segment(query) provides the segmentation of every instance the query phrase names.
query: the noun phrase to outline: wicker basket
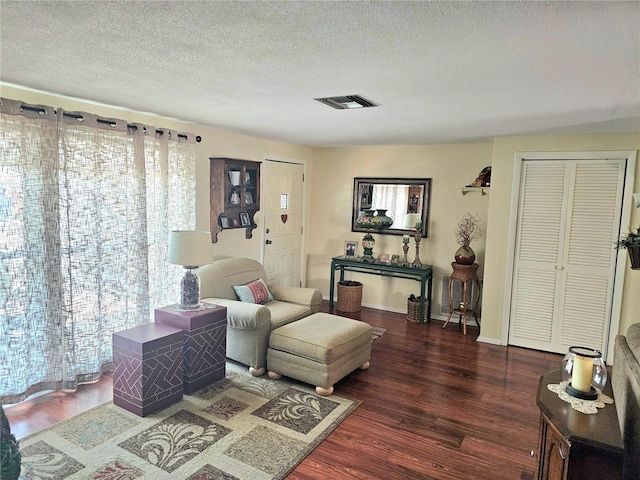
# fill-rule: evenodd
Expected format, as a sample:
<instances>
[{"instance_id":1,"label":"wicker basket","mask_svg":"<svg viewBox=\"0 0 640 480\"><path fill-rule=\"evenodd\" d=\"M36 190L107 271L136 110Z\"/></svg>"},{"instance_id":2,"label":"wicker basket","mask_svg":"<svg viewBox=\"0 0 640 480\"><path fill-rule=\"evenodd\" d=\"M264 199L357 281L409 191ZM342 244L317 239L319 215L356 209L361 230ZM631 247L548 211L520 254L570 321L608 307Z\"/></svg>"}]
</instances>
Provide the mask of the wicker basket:
<instances>
[{"instance_id":1,"label":"wicker basket","mask_svg":"<svg viewBox=\"0 0 640 480\"><path fill-rule=\"evenodd\" d=\"M411 300L407 300L408 310L407 316L407 320L418 323L420 316L420 300L413 301ZM426 323L427 319L428 305L428 301L425 301L424 312L424 320Z\"/></svg>"},{"instance_id":2,"label":"wicker basket","mask_svg":"<svg viewBox=\"0 0 640 480\"><path fill-rule=\"evenodd\" d=\"M344 312L356 312L361 310L362 292L363 285L359 282L351 281L342 281L338 283L338 291L337 310Z\"/></svg>"}]
</instances>

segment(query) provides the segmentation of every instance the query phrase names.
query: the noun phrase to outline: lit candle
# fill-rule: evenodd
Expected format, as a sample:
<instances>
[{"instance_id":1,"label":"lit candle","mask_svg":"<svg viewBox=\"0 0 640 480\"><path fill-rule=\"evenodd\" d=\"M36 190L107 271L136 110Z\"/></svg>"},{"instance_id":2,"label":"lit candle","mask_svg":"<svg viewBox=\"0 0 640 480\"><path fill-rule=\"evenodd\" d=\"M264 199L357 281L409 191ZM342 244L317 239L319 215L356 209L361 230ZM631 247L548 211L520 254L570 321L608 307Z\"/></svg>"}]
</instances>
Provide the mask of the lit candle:
<instances>
[{"instance_id":1,"label":"lit candle","mask_svg":"<svg viewBox=\"0 0 640 480\"><path fill-rule=\"evenodd\" d=\"M571 380L571 386L577 390L585 392L589 392L591 390L591 386L593 367L593 358L576 355L575 354Z\"/></svg>"},{"instance_id":2,"label":"lit candle","mask_svg":"<svg viewBox=\"0 0 640 480\"><path fill-rule=\"evenodd\" d=\"M403 235L403 243L409 243L409 235Z\"/></svg>"},{"instance_id":3,"label":"lit candle","mask_svg":"<svg viewBox=\"0 0 640 480\"><path fill-rule=\"evenodd\" d=\"M416 221L415 226L416 229L420 229L421 227L421 221Z\"/></svg>"}]
</instances>

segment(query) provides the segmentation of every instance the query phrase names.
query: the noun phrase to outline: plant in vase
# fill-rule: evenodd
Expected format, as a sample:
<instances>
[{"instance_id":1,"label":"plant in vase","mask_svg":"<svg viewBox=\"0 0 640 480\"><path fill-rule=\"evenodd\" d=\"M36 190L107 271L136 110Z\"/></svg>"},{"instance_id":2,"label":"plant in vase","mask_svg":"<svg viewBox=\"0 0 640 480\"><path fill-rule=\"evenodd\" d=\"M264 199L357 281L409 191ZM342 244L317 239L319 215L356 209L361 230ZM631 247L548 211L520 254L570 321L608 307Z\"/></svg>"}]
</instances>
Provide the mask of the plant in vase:
<instances>
[{"instance_id":1,"label":"plant in vase","mask_svg":"<svg viewBox=\"0 0 640 480\"><path fill-rule=\"evenodd\" d=\"M622 235L616 243L616 249L627 249L631 263L631 269L640 270L640 228L639 226L635 232L631 231L630 233Z\"/></svg>"},{"instance_id":2,"label":"plant in vase","mask_svg":"<svg viewBox=\"0 0 640 480\"><path fill-rule=\"evenodd\" d=\"M482 235L482 230L479 224L480 220L479 214L466 213L457 224L457 227L455 231L455 236L460 247L454 255L456 263L467 265L473 264L475 260L475 252L471 249L470 244L473 240L479 239Z\"/></svg>"}]
</instances>

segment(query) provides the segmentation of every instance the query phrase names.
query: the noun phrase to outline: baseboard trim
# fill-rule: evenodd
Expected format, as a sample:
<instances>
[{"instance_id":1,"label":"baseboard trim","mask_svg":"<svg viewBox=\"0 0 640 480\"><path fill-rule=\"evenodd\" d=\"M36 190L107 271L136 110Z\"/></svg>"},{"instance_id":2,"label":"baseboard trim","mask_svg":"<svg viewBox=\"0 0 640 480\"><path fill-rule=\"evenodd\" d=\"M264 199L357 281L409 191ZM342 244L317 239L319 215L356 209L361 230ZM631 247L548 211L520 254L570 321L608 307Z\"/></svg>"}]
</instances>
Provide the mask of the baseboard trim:
<instances>
[{"instance_id":1,"label":"baseboard trim","mask_svg":"<svg viewBox=\"0 0 640 480\"><path fill-rule=\"evenodd\" d=\"M495 345L502 346L502 344L499 339L497 339L486 337L479 336L475 341L480 342Z\"/></svg>"}]
</instances>

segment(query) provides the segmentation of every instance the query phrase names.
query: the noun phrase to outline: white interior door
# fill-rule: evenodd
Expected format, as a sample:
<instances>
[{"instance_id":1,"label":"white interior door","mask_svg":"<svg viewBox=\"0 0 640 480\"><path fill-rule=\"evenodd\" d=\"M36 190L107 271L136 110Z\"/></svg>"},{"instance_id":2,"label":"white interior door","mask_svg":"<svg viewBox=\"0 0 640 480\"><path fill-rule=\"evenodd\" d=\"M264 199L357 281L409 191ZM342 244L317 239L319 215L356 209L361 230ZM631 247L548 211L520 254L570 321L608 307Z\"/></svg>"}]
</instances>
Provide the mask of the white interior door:
<instances>
[{"instance_id":1,"label":"white interior door","mask_svg":"<svg viewBox=\"0 0 640 480\"><path fill-rule=\"evenodd\" d=\"M613 247L620 231L626 160L531 160L523 162L520 189L510 316L509 344L565 354L570 346L579 345L606 351L611 314L617 252Z\"/></svg>"},{"instance_id":2,"label":"white interior door","mask_svg":"<svg viewBox=\"0 0 640 480\"><path fill-rule=\"evenodd\" d=\"M264 225L264 246L263 263L268 276L268 284L272 286L301 286L302 217L303 205L303 165L270 160L266 160L263 164L263 185Z\"/></svg>"}]
</instances>

